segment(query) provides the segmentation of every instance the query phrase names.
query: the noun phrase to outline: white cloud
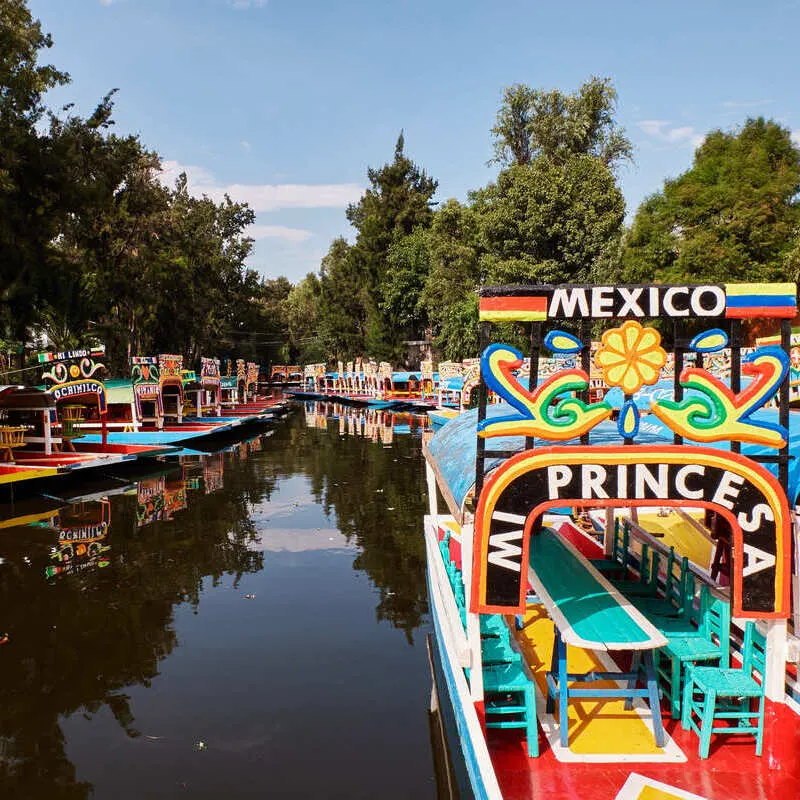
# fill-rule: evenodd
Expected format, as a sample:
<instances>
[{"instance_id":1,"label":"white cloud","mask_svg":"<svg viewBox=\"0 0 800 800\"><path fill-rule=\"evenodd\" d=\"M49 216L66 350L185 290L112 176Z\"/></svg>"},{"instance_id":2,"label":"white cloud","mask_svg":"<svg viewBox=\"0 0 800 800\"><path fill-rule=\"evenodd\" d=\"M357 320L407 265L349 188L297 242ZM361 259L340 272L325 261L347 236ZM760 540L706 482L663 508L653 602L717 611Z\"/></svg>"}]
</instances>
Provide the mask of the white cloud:
<instances>
[{"instance_id":1,"label":"white cloud","mask_svg":"<svg viewBox=\"0 0 800 800\"><path fill-rule=\"evenodd\" d=\"M669 144L679 144L688 143L697 148L704 140L705 136L697 133L692 126L682 126L674 127L672 122L660 120L642 120L636 124L645 134L659 141Z\"/></svg>"},{"instance_id":2,"label":"white cloud","mask_svg":"<svg viewBox=\"0 0 800 800\"><path fill-rule=\"evenodd\" d=\"M116 0L99 0L99 3L104 6L110 6Z\"/></svg>"},{"instance_id":3,"label":"white cloud","mask_svg":"<svg viewBox=\"0 0 800 800\"><path fill-rule=\"evenodd\" d=\"M637 126L648 135L656 137L660 136L662 129L670 123L665 121L653 120L644 120L637 123Z\"/></svg>"},{"instance_id":4,"label":"white cloud","mask_svg":"<svg viewBox=\"0 0 800 800\"><path fill-rule=\"evenodd\" d=\"M249 151L251 148L250 142L246 140L242 140L240 143L243 149Z\"/></svg>"},{"instance_id":5,"label":"white cloud","mask_svg":"<svg viewBox=\"0 0 800 800\"><path fill-rule=\"evenodd\" d=\"M186 172L190 193L196 196L206 195L219 203L227 193L235 202L247 202L255 212L268 212L291 208L345 208L348 204L358 201L364 190L357 184L222 184L216 181L213 175L203 167L183 165L176 161L169 160L162 163L162 181L170 187L181 172Z\"/></svg>"},{"instance_id":6,"label":"white cloud","mask_svg":"<svg viewBox=\"0 0 800 800\"><path fill-rule=\"evenodd\" d=\"M268 0L229 0L229 5L235 9L239 9L260 8L266 6Z\"/></svg>"},{"instance_id":7,"label":"white cloud","mask_svg":"<svg viewBox=\"0 0 800 800\"><path fill-rule=\"evenodd\" d=\"M764 99L749 101L725 101L723 104L724 107L732 109L740 109L757 107L769 104L771 101Z\"/></svg>"},{"instance_id":8,"label":"white cloud","mask_svg":"<svg viewBox=\"0 0 800 800\"><path fill-rule=\"evenodd\" d=\"M313 235L310 231L278 225L268 225L254 224L247 228L246 234L256 240L267 238L277 238L292 242L301 242L307 240Z\"/></svg>"},{"instance_id":9,"label":"white cloud","mask_svg":"<svg viewBox=\"0 0 800 800\"><path fill-rule=\"evenodd\" d=\"M800 131L792 131L791 134L791 139L794 144L798 147L800 147Z\"/></svg>"}]
</instances>

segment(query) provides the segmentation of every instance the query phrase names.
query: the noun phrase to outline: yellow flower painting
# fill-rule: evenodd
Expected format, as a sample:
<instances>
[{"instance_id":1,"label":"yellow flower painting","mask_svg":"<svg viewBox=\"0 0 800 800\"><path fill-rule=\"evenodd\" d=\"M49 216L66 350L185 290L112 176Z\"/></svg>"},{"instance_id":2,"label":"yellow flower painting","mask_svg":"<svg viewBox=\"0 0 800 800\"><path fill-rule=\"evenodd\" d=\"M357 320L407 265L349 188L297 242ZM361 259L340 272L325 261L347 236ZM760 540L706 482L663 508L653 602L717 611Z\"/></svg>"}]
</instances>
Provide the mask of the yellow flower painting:
<instances>
[{"instance_id":1,"label":"yellow flower painting","mask_svg":"<svg viewBox=\"0 0 800 800\"><path fill-rule=\"evenodd\" d=\"M667 358L667 354L661 346L661 337L656 329L649 327L642 327L638 321L628 320L620 327L608 330L602 336L601 344L595 355L595 363L601 369L603 379L607 385L620 387L626 394L633 394L643 386L656 383Z\"/></svg>"}]
</instances>

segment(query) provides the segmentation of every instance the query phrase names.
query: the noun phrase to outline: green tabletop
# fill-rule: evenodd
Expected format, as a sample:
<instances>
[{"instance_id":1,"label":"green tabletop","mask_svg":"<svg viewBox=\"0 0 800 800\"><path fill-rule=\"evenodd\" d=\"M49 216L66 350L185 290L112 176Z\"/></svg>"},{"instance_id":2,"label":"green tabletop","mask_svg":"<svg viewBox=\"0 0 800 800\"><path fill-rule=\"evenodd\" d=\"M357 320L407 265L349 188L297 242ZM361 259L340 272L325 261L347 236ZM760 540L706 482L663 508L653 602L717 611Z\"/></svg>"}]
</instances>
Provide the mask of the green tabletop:
<instances>
[{"instance_id":1,"label":"green tabletop","mask_svg":"<svg viewBox=\"0 0 800 800\"><path fill-rule=\"evenodd\" d=\"M566 643L596 650L644 650L664 646L668 641L613 585L608 582L574 546L551 530L545 528L531 539L529 578L531 585L556 625Z\"/></svg>"}]
</instances>

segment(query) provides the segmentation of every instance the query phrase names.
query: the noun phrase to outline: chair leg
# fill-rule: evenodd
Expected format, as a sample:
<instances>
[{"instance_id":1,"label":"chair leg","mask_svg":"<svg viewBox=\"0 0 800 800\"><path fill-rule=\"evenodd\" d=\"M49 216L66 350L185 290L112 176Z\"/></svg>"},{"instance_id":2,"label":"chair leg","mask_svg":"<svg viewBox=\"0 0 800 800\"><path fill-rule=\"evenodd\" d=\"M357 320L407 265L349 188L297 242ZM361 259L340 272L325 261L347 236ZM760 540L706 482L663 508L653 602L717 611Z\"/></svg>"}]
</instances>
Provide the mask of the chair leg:
<instances>
[{"instance_id":1,"label":"chair leg","mask_svg":"<svg viewBox=\"0 0 800 800\"><path fill-rule=\"evenodd\" d=\"M700 733L700 743L699 754L700 758L705 759L708 757L713 726L714 713L716 705L716 690L710 690L705 698Z\"/></svg>"},{"instance_id":2,"label":"chair leg","mask_svg":"<svg viewBox=\"0 0 800 800\"><path fill-rule=\"evenodd\" d=\"M551 675L558 676L558 637L555 633L553 644L550 671ZM555 710L555 696L548 684L548 691L546 705L546 712L549 714L554 714Z\"/></svg>"},{"instance_id":3,"label":"chair leg","mask_svg":"<svg viewBox=\"0 0 800 800\"><path fill-rule=\"evenodd\" d=\"M568 747L568 688L567 665L567 652L566 645L560 635L557 636L558 650L559 697L559 713L560 739L562 747Z\"/></svg>"},{"instance_id":4,"label":"chair leg","mask_svg":"<svg viewBox=\"0 0 800 800\"><path fill-rule=\"evenodd\" d=\"M526 733L528 753L529 757L539 757L538 726L535 697L535 689L532 684L525 689L526 717Z\"/></svg>"},{"instance_id":5,"label":"chair leg","mask_svg":"<svg viewBox=\"0 0 800 800\"><path fill-rule=\"evenodd\" d=\"M761 757L762 753L763 740L764 722L765 700L764 694L762 693L758 699L759 706L758 713L758 729L756 735L756 755Z\"/></svg>"},{"instance_id":6,"label":"chair leg","mask_svg":"<svg viewBox=\"0 0 800 800\"><path fill-rule=\"evenodd\" d=\"M672 719L679 719L681 715L680 705L681 689L681 679L682 665L679 659L671 657L671 678L670 695L671 713Z\"/></svg>"},{"instance_id":7,"label":"chair leg","mask_svg":"<svg viewBox=\"0 0 800 800\"><path fill-rule=\"evenodd\" d=\"M682 701L681 722L681 726L683 730L690 730L691 717L692 713L693 687L693 680L691 672L691 667L687 671L684 682Z\"/></svg>"}]
</instances>

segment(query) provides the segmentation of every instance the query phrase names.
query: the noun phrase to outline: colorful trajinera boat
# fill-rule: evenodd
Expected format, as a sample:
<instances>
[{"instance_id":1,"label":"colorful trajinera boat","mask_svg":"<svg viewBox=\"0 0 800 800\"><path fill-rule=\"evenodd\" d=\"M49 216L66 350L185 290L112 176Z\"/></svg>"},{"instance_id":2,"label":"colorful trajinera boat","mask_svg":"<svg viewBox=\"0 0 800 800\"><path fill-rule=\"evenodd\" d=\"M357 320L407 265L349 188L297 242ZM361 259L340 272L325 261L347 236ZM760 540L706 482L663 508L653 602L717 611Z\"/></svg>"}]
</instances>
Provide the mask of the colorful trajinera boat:
<instances>
[{"instance_id":1,"label":"colorful trajinera boat","mask_svg":"<svg viewBox=\"0 0 800 800\"><path fill-rule=\"evenodd\" d=\"M104 352L103 346L89 349L40 354L39 358L44 367L43 379L47 386L46 390L12 386L0 390L0 415L5 423L0 429L17 432L17 441L11 441L3 454L4 469L0 475L0 483L52 476L63 472L105 467L125 461L155 457L168 453L170 449L148 443L118 443L109 441L108 426L109 397L102 375L106 368L98 359ZM93 427L100 431L91 441L84 433L85 427Z\"/></svg>"},{"instance_id":2,"label":"colorful trajinera boat","mask_svg":"<svg viewBox=\"0 0 800 800\"><path fill-rule=\"evenodd\" d=\"M800 428L789 408L790 325L797 312L795 284L486 287L480 295L481 349L478 407L450 420L425 443L429 501L425 529L432 634L433 700L449 743L448 785L477 798L714 799L796 797L800 791L800 722L797 685L800 605L795 507L800 480ZM523 383L517 374L525 355L513 347L491 341L491 324L502 320L528 324L530 369ZM742 354L743 320L771 318L780 329L777 342ZM672 350L672 392L637 403L637 396L662 380ZM566 365L539 383L538 366L543 350ZM731 362L728 381L715 376L706 365L723 354ZM609 324L593 351L590 334L602 323ZM619 405L603 398L611 388L622 392ZM487 404L490 390L502 402Z\"/></svg>"}]
</instances>

